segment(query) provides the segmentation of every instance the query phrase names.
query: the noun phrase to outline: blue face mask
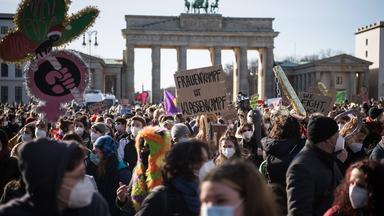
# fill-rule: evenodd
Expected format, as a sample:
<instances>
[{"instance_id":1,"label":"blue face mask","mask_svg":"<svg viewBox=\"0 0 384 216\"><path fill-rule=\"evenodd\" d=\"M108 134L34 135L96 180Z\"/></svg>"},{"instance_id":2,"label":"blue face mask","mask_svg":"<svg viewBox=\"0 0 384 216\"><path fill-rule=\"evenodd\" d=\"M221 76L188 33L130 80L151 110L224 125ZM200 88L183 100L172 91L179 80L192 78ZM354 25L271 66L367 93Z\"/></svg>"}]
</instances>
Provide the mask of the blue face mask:
<instances>
[{"instance_id":1,"label":"blue face mask","mask_svg":"<svg viewBox=\"0 0 384 216\"><path fill-rule=\"evenodd\" d=\"M100 159L96 154L92 153L90 153L89 157L91 162L92 162L96 165L98 165L100 163Z\"/></svg>"},{"instance_id":2,"label":"blue face mask","mask_svg":"<svg viewBox=\"0 0 384 216\"><path fill-rule=\"evenodd\" d=\"M243 200L241 200L234 206L225 205L221 206L216 205L210 206L202 205L200 215L203 216L234 216L235 214L235 210L242 204Z\"/></svg>"}]
</instances>

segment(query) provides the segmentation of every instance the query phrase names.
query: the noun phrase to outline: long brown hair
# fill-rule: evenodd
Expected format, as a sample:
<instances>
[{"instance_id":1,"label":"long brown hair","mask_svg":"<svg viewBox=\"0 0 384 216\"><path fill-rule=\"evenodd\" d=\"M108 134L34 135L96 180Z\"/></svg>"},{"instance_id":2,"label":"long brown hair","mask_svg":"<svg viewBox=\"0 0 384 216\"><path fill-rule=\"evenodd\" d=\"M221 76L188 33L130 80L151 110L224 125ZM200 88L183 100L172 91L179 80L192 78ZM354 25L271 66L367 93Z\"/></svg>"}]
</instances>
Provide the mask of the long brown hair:
<instances>
[{"instance_id":1,"label":"long brown hair","mask_svg":"<svg viewBox=\"0 0 384 216\"><path fill-rule=\"evenodd\" d=\"M234 159L238 159L242 157L241 149L240 146L235 137L231 136L225 136L225 135L221 137L219 141L219 145L218 147L219 151L220 151L221 147L220 147L222 142L225 141L229 141L233 143L234 145L235 150L235 154L233 156L230 160ZM221 165L228 160L221 152L218 153L218 154L214 160L216 166Z\"/></svg>"},{"instance_id":2,"label":"long brown hair","mask_svg":"<svg viewBox=\"0 0 384 216\"><path fill-rule=\"evenodd\" d=\"M356 168L361 171L367 176L366 180L368 187L367 189L369 194L367 210L366 215L384 215L384 184L381 182L384 178L384 168L378 161L368 160L364 160L353 164L349 167L346 173L345 177L343 181L337 188L335 192L335 198L334 205L338 205L340 207L340 211L345 215L352 216L357 216L359 215L357 210L353 209L349 197L349 192L350 178L352 170Z\"/></svg>"},{"instance_id":3,"label":"long brown hair","mask_svg":"<svg viewBox=\"0 0 384 216\"><path fill-rule=\"evenodd\" d=\"M245 162L237 160L233 160L226 163L221 166L217 167L205 176L202 182L209 181L215 182L219 182L227 185L237 191L243 199L244 211L244 216L276 216L277 207L275 204L272 192L268 188L265 181L252 164ZM236 188L232 187L235 186Z\"/></svg>"}]
</instances>

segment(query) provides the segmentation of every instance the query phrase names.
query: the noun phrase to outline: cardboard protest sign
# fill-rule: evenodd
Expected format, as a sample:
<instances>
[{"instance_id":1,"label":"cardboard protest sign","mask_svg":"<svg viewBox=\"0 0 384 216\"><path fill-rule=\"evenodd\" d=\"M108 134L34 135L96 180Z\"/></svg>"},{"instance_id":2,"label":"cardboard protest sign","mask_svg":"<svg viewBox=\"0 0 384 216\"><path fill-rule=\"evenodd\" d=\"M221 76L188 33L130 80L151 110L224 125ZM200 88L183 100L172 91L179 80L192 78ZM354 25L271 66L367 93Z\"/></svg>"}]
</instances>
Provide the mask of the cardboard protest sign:
<instances>
[{"instance_id":1,"label":"cardboard protest sign","mask_svg":"<svg viewBox=\"0 0 384 216\"><path fill-rule=\"evenodd\" d=\"M178 107L181 109L184 116L194 116L209 113L224 113L227 109L227 105L225 85L225 77L221 65L217 66L196 69L181 71L177 72L174 76L175 80L177 101Z\"/></svg>"},{"instance_id":2,"label":"cardboard protest sign","mask_svg":"<svg viewBox=\"0 0 384 216\"><path fill-rule=\"evenodd\" d=\"M327 96L313 94L304 92L300 92L299 95L300 100L304 107L307 113L311 113L320 112L326 114L330 111L330 104L332 100L332 98Z\"/></svg>"},{"instance_id":3,"label":"cardboard protest sign","mask_svg":"<svg viewBox=\"0 0 384 216\"><path fill-rule=\"evenodd\" d=\"M94 104L89 105L88 110L89 108L90 113L95 114L100 113L106 110L108 110L108 104L106 102L102 101L103 102L92 103Z\"/></svg>"},{"instance_id":4,"label":"cardboard protest sign","mask_svg":"<svg viewBox=\"0 0 384 216\"><path fill-rule=\"evenodd\" d=\"M268 107L271 107L276 108L281 105L282 99L281 97L277 98L273 98L267 99L266 104L267 102Z\"/></svg>"},{"instance_id":5,"label":"cardboard protest sign","mask_svg":"<svg viewBox=\"0 0 384 216\"><path fill-rule=\"evenodd\" d=\"M256 109L257 105L258 107L258 101L259 97L256 93L255 95L252 95L250 99L250 106L252 109Z\"/></svg>"}]
</instances>

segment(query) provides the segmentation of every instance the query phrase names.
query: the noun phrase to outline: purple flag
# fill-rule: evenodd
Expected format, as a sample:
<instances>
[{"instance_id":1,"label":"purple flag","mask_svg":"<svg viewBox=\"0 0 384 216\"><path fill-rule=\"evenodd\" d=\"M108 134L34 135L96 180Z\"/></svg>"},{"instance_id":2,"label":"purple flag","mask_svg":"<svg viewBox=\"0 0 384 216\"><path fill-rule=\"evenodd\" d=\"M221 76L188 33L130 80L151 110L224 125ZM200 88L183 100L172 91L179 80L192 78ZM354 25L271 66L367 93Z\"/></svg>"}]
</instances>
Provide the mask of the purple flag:
<instances>
[{"instance_id":1,"label":"purple flag","mask_svg":"<svg viewBox=\"0 0 384 216\"><path fill-rule=\"evenodd\" d=\"M174 114L180 112L178 108L177 107L176 99L169 91L165 90L164 93L164 99L165 111L167 115L172 114Z\"/></svg>"}]
</instances>

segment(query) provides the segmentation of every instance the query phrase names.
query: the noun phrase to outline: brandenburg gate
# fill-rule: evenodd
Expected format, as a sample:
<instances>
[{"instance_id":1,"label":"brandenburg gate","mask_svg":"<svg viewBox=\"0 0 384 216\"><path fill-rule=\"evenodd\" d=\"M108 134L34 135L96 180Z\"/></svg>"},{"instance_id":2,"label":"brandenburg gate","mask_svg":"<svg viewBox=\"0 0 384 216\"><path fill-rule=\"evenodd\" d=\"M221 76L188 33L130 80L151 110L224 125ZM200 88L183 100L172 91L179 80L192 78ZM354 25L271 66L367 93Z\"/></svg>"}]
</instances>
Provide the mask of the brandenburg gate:
<instances>
[{"instance_id":1,"label":"brandenburg gate","mask_svg":"<svg viewBox=\"0 0 384 216\"><path fill-rule=\"evenodd\" d=\"M273 63L273 59L274 38L279 34L272 29L273 18L236 18L224 17L219 14L182 14L179 16L141 16L129 15L125 16L126 24L126 29L121 30L126 41L126 49L124 52L124 67L123 78L125 81L122 86L123 94L122 96L132 101L134 97L134 75L135 73L134 62L135 57L134 48L151 48L152 52L151 56L152 60L152 96L153 102L157 103L162 101L162 93L160 87L160 76L161 48L172 48L177 50L177 60L178 70L185 70L187 65L187 49L208 49L210 53L212 65L221 65L221 50L232 49L235 55L235 60L233 78L233 95L236 96L239 91L248 94L249 90L248 80L249 76L247 57L247 50L257 50L259 54L258 81L258 93L261 98L269 97L273 97L275 90L274 76L272 71Z\"/></svg>"}]
</instances>

